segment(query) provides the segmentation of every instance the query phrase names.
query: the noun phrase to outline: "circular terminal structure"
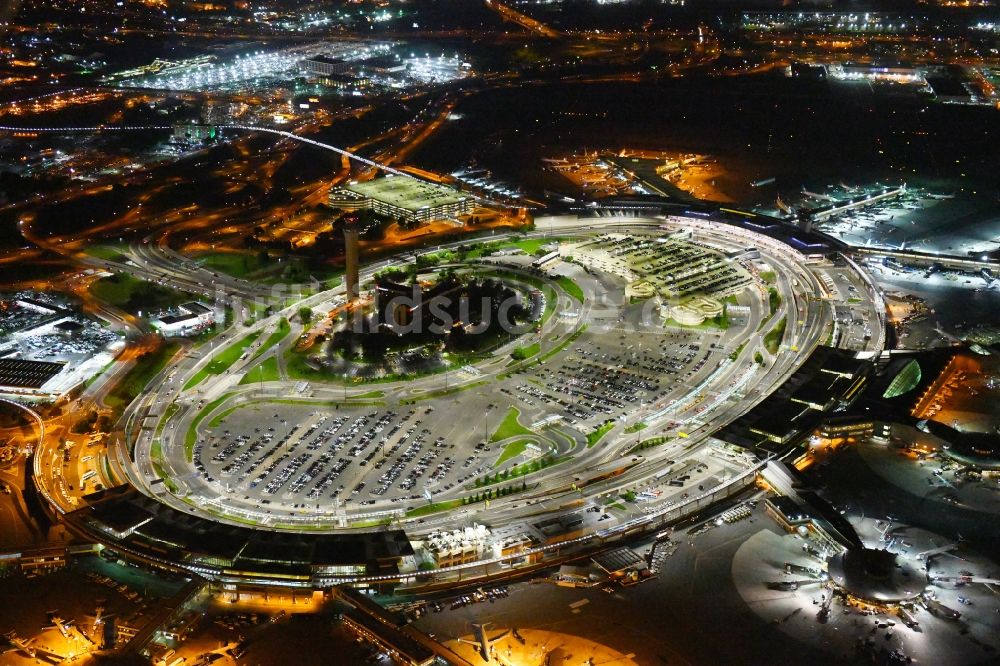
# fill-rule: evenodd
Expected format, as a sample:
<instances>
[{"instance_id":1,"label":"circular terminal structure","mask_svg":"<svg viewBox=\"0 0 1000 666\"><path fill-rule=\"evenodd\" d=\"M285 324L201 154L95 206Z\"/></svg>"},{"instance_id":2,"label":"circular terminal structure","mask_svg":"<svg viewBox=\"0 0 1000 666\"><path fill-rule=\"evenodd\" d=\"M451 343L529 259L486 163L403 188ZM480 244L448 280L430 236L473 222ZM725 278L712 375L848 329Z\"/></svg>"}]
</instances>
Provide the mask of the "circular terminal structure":
<instances>
[{"instance_id":1,"label":"circular terminal structure","mask_svg":"<svg viewBox=\"0 0 1000 666\"><path fill-rule=\"evenodd\" d=\"M829 562L828 569L831 581L852 597L870 603L884 606L913 600L922 594L928 582L926 574L913 564L911 560L902 558L887 550L868 548L851 548L832 557Z\"/></svg>"}]
</instances>

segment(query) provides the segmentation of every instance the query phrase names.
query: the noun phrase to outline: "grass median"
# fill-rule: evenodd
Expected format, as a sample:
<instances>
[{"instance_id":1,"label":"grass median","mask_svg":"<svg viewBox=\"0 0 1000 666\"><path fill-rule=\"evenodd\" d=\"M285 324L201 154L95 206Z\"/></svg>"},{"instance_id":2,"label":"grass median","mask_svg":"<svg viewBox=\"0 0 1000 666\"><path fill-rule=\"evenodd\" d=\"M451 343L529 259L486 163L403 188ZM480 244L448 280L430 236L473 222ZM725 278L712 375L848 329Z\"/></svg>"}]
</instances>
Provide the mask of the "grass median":
<instances>
[{"instance_id":1,"label":"grass median","mask_svg":"<svg viewBox=\"0 0 1000 666\"><path fill-rule=\"evenodd\" d=\"M591 432L587 434L587 448L591 448L597 444L615 427L615 421L608 421L603 424Z\"/></svg>"},{"instance_id":2,"label":"grass median","mask_svg":"<svg viewBox=\"0 0 1000 666\"><path fill-rule=\"evenodd\" d=\"M511 357L516 361L528 359L536 355L540 352L540 347L539 343L535 343L515 348L511 354Z\"/></svg>"},{"instance_id":3,"label":"grass median","mask_svg":"<svg viewBox=\"0 0 1000 666\"><path fill-rule=\"evenodd\" d=\"M787 324L787 317L782 317L778 322L775 327L764 336L763 342L765 347L772 355L777 354L784 336Z\"/></svg>"},{"instance_id":4,"label":"grass median","mask_svg":"<svg viewBox=\"0 0 1000 666\"><path fill-rule=\"evenodd\" d=\"M518 419L520 412L517 408L511 407L508 411L503 420L490 438L490 442L499 442L516 436L533 435L532 431L521 424Z\"/></svg>"},{"instance_id":5,"label":"grass median","mask_svg":"<svg viewBox=\"0 0 1000 666\"><path fill-rule=\"evenodd\" d=\"M246 372L239 383L242 385L247 385L260 382L280 381L281 377L276 356L271 356L258 364L256 367Z\"/></svg>"},{"instance_id":6,"label":"grass median","mask_svg":"<svg viewBox=\"0 0 1000 666\"><path fill-rule=\"evenodd\" d=\"M226 348L216 356L183 385L184 390L189 390L211 375L220 375L227 371L261 335L261 331L255 331L242 338L239 342Z\"/></svg>"},{"instance_id":7,"label":"grass median","mask_svg":"<svg viewBox=\"0 0 1000 666\"><path fill-rule=\"evenodd\" d=\"M105 404L117 410L122 409L134 400L163 369L180 348L180 343L167 343L161 345L156 349L139 357L133 366L118 383L105 399Z\"/></svg>"},{"instance_id":8,"label":"grass median","mask_svg":"<svg viewBox=\"0 0 1000 666\"><path fill-rule=\"evenodd\" d=\"M503 451L493 467L498 467L508 460L522 454L526 449L530 442L527 440L520 440L511 443L505 446Z\"/></svg>"},{"instance_id":9,"label":"grass median","mask_svg":"<svg viewBox=\"0 0 1000 666\"><path fill-rule=\"evenodd\" d=\"M265 341L254 355L253 358L257 358L273 347L278 344L287 336L291 329L289 321L283 316L279 321L278 327Z\"/></svg>"},{"instance_id":10,"label":"grass median","mask_svg":"<svg viewBox=\"0 0 1000 666\"><path fill-rule=\"evenodd\" d=\"M202 421L229 398L231 394L226 394L210 403L202 409L194 419L186 434L184 443L186 460L190 463L193 459L193 450L197 440L197 430Z\"/></svg>"},{"instance_id":11,"label":"grass median","mask_svg":"<svg viewBox=\"0 0 1000 666\"><path fill-rule=\"evenodd\" d=\"M450 510L462 506L462 500L460 499L446 501L433 503L409 509L406 512L406 517L420 517L442 511Z\"/></svg>"},{"instance_id":12,"label":"grass median","mask_svg":"<svg viewBox=\"0 0 1000 666\"><path fill-rule=\"evenodd\" d=\"M559 286L571 297L581 303L584 303L584 294L582 288L574 281L568 277L564 276L559 276L556 281Z\"/></svg>"}]
</instances>

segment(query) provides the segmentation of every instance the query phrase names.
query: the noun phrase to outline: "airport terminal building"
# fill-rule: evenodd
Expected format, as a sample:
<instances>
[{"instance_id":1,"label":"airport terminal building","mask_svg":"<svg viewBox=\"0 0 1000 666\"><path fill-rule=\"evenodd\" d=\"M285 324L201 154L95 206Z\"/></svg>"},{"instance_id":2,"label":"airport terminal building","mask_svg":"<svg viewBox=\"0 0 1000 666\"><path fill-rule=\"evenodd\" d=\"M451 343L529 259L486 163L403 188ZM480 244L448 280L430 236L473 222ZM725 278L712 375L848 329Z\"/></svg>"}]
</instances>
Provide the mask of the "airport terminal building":
<instances>
[{"instance_id":1,"label":"airport terminal building","mask_svg":"<svg viewBox=\"0 0 1000 666\"><path fill-rule=\"evenodd\" d=\"M409 177L392 175L368 181L336 187L331 190L328 201L332 207L347 211L369 209L377 213L410 222L425 222L436 219L452 218L473 211L475 198L453 188Z\"/></svg>"}]
</instances>

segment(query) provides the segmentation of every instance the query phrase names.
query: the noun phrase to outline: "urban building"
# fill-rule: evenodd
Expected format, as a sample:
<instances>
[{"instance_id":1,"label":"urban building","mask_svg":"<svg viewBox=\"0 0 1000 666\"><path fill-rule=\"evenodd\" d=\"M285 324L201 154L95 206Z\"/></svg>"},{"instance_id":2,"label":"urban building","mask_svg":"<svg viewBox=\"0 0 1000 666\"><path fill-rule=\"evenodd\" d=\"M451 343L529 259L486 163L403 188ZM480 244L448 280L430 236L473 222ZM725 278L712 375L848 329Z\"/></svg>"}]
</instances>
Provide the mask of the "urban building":
<instances>
[{"instance_id":1,"label":"urban building","mask_svg":"<svg viewBox=\"0 0 1000 666\"><path fill-rule=\"evenodd\" d=\"M194 144L214 140L219 137L218 128L213 125L207 124L198 124L178 123L173 126L172 141L179 143L183 143Z\"/></svg>"},{"instance_id":2,"label":"urban building","mask_svg":"<svg viewBox=\"0 0 1000 666\"><path fill-rule=\"evenodd\" d=\"M309 74L326 76L341 75L349 73L352 69L353 63L343 58L321 55L302 61L301 66Z\"/></svg>"},{"instance_id":3,"label":"urban building","mask_svg":"<svg viewBox=\"0 0 1000 666\"><path fill-rule=\"evenodd\" d=\"M165 314L153 321L153 326L165 335L185 335L211 325L215 322L215 311L211 308L194 301L179 305L176 312Z\"/></svg>"}]
</instances>

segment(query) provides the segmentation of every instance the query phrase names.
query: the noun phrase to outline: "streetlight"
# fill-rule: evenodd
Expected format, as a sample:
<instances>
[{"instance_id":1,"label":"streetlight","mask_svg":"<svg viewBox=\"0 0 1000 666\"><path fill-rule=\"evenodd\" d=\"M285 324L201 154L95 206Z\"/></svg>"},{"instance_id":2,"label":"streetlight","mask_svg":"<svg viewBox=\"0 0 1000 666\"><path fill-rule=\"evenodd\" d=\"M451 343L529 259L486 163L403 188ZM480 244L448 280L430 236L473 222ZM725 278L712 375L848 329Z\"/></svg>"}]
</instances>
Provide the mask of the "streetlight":
<instances>
[{"instance_id":1,"label":"streetlight","mask_svg":"<svg viewBox=\"0 0 1000 666\"><path fill-rule=\"evenodd\" d=\"M484 444L488 444L489 438L488 416L490 409L488 405L484 411L484 421L485 425L484 440Z\"/></svg>"}]
</instances>

